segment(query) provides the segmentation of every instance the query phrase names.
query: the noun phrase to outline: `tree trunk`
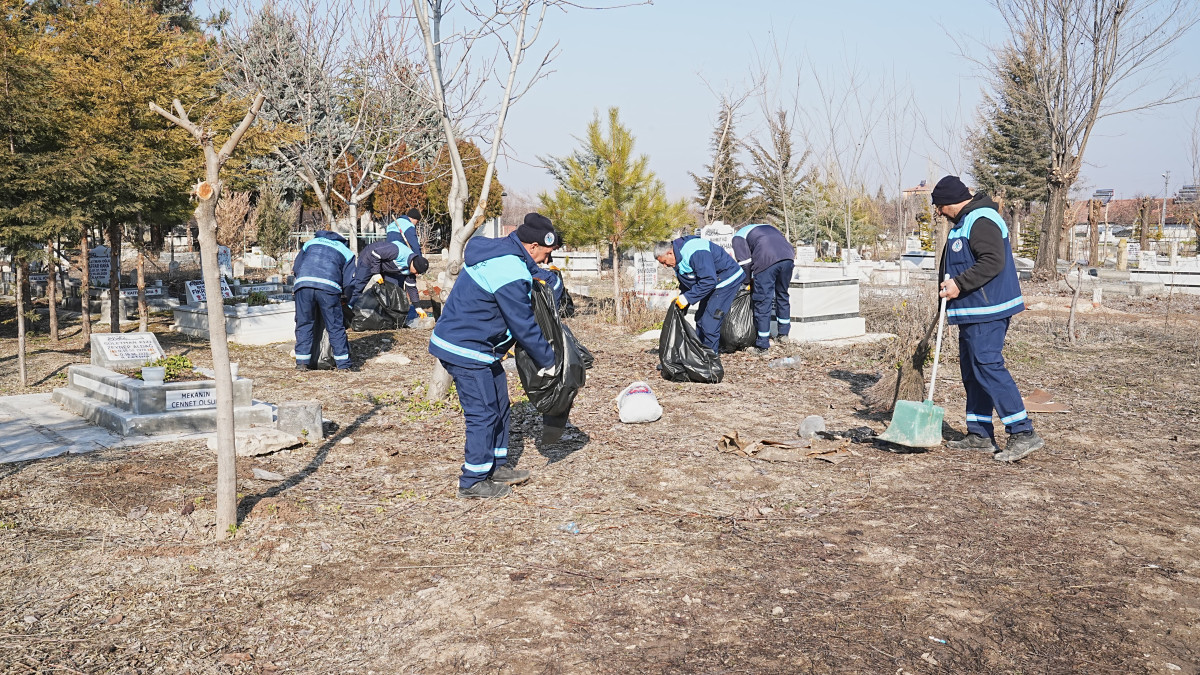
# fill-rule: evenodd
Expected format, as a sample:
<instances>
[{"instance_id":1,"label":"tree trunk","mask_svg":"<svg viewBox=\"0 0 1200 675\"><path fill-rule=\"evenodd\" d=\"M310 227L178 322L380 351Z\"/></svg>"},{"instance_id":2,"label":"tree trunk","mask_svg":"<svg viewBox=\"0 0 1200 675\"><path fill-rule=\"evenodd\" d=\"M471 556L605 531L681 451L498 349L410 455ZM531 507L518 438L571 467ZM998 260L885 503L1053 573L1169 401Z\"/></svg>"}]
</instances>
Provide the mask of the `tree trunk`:
<instances>
[{"instance_id":1,"label":"tree trunk","mask_svg":"<svg viewBox=\"0 0 1200 675\"><path fill-rule=\"evenodd\" d=\"M622 304L620 274L620 250L617 242L611 242L613 261L612 269L613 273L613 279L614 301L616 323L619 327L624 325L625 312Z\"/></svg>"},{"instance_id":2,"label":"tree trunk","mask_svg":"<svg viewBox=\"0 0 1200 675\"><path fill-rule=\"evenodd\" d=\"M358 213L358 203L352 198L348 203L349 214L350 218L349 227L348 238L351 250L356 256L359 252L359 245L358 236L359 232Z\"/></svg>"},{"instance_id":3,"label":"tree trunk","mask_svg":"<svg viewBox=\"0 0 1200 675\"><path fill-rule=\"evenodd\" d=\"M1046 280L1057 276L1057 264L1059 257L1059 246L1069 198L1069 186L1058 184L1051 184L1046 210L1041 229L1041 235L1033 273L1036 278Z\"/></svg>"},{"instance_id":4,"label":"tree trunk","mask_svg":"<svg viewBox=\"0 0 1200 675\"><path fill-rule=\"evenodd\" d=\"M1088 217L1089 227L1089 244L1088 261L1091 266L1098 266L1100 263L1100 233L1099 224L1101 203L1097 200L1091 200L1089 203L1089 213Z\"/></svg>"},{"instance_id":5,"label":"tree trunk","mask_svg":"<svg viewBox=\"0 0 1200 675\"><path fill-rule=\"evenodd\" d=\"M201 200L195 212L199 227L199 239L211 348L216 385L217 407L216 411L218 456L218 469L216 497L217 539L233 534L237 523L236 478L236 457L232 384L224 310L217 256L216 223L215 208L219 191L218 172L215 166L208 169L208 184L215 187L210 199Z\"/></svg>"},{"instance_id":6,"label":"tree trunk","mask_svg":"<svg viewBox=\"0 0 1200 675\"><path fill-rule=\"evenodd\" d=\"M1012 221L1010 225L1010 245L1015 256L1021 245L1021 208L1015 204L1011 211L1011 217Z\"/></svg>"},{"instance_id":7,"label":"tree trunk","mask_svg":"<svg viewBox=\"0 0 1200 675\"><path fill-rule=\"evenodd\" d=\"M26 336L25 313L27 307L24 297L23 288L26 277L24 263L13 256L13 266L15 270L17 287L15 295L17 307L17 333L18 343L17 348L19 379L22 387L28 387L26 356Z\"/></svg>"},{"instance_id":8,"label":"tree trunk","mask_svg":"<svg viewBox=\"0 0 1200 675\"><path fill-rule=\"evenodd\" d=\"M47 292L49 315L49 331L50 339L54 342L59 341L57 314L57 261L54 237L47 240L48 273L47 284Z\"/></svg>"},{"instance_id":9,"label":"tree trunk","mask_svg":"<svg viewBox=\"0 0 1200 675\"><path fill-rule=\"evenodd\" d=\"M139 313L139 331L144 332L148 331L148 311L145 290L145 253L144 248L138 247L137 270L138 309Z\"/></svg>"},{"instance_id":10,"label":"tree trunk","mask_svg":"<svg viewBox=\"0 0 1200 675\"><path fill-rule=\"evenodd\" d=\"M91 327L90 300L89 238L88 227L82 228L80 241L81 259L81 334L85 342L90 342Z\"/></svg>"},{"instance_id":11,"label":"tree trunk","mask_svg":"<svg viewBox=\"0 0 1200 675\"><path fill-rule=\"evenodd\" d=\"M1139 244L1141 250L1149 250L1149 228L1150 206L1150 198L1144 197L1140 201L1138 218Z\"/></svg>"},{"instance_id":12,"label":"tree trunk","mask_svg":"<svg viewBox=\"0 0 1200 675\"><path fill-rule=\"evenodd\" d=\"M111 221L108 225L108 235L110 250L109 294L110 306L110 333L121 333L120 322L121 309L120 286L121 225Z\"/></svg>"}]
</instances>

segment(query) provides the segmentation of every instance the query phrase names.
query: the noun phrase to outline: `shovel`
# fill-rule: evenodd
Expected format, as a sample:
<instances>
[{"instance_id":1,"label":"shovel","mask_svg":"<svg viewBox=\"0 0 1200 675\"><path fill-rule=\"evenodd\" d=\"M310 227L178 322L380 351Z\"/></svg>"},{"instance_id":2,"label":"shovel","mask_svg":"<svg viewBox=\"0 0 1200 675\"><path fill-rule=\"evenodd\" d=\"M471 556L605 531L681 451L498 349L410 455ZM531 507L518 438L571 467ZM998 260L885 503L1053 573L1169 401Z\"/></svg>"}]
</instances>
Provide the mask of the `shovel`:
<instances>
[{"instance_id":1,"label":"shovel","mask_svg":"<svg viewBox=\"0 0 1200 675\"><path fill-rule=\"evenodd\" d=\"M944 409L933 404L933 398L939 361L947 303L947 298L943 297L940 304L938 326L931 380L927 399L922 403L900 400L896 401L892 421L888 428L876 438L899 445L917 448L929 448L941 445ZM947 273L945 279L951 278Z\"/></svg>"}]
</instances>

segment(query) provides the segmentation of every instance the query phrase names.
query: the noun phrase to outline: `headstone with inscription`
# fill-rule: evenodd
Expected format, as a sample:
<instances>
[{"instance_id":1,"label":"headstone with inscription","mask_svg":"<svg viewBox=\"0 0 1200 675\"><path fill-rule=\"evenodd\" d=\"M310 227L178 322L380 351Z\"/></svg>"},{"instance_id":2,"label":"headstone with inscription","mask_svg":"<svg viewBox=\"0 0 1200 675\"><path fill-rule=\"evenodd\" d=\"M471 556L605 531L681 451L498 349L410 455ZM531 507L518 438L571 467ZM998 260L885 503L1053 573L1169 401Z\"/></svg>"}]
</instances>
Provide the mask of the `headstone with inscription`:
<instances>
[{"instance_id":1,"label":"headstone with inscription","mask_svg":"<svg viewBox=\"0 0 1200 675\"><path fill-rule=\"evenodd\" d=\"M732 256L734 256L732 244L732 239L735 233L734 228L721 222L717 222L700 229L700 237L719 245L727 251Z\"/></svg>"},{"instance_id":2,"label":"headstone with inscription","mask_svg":"<svg viewBox=\"0 0 1200 675\"><path fill-rule=\"evenodd\" d=\"M110 257L108 247L102 246L97 246L89 251L88 260L89 282L92 286L105 286L109 284L110 270Z\"/></svg>"},{"instance_id":3,"label":"headstone with inscription","mask_svg":"<svg viewBox=\"0 0 1200 675\"><path fill-rule=\"evenodd\" d=\"M207 302L203 280L187 280L185 284L188 304L195 304ZM220 282L222 297L227 299L235 297L227 282L222 278Z\"/></svg>"},{"instance_id":4,"label":"headstone with inscription","mask_svg":"<svg viewBox=\"0 0 1200 675\"><path fill-rule=\"evenodd\" d=\"M1127 244L1126 248L1127 254L1127 259L1130 263L1140 261L1141 248L1139 243L1132 242Z\"/></svg>"},{"instance_id":5,"label":"headstone with inscription","mask_svg":"<svg viewBox=\"0 0 1200 675\"><path fill-rule=\"evenodd\" d=\"M217 256L219 272L223 277L230 278L234 277L231 252L229 248L225 246L218 246Z\"/></svg>"},{"instance_id":6,"label":"headstone with inscription","mask_svg":"<svg viewBox=\"0 0 1200 675\"><path fill-rule=\"evenodd\" d=\"M798 246L796 249L796 264L801 265L811 265L816 261L817 255L816 246Z\"/></svg>"},{"instance_id":7,"label":"headstone with inscription","mask_svg":"<svg viewBox=\"0 0 1200 675\"><path fill-rule=\"evenodd\" d=\"M136 332L132 333L92 333L90 342L91 352L91 364L112 370L139 368L147 362L163 358L164 354L155 334L147 332Z\"/></svg>"},{"instance_id":8,"label":"headstone with inscription","mask_svg":"<svg viewBox=\"0 0 1200 675\"><path fill-rule=\"evenodd\" d=\"M1139 252L1139 269L1153 269L1157 268L1157 254L1155 251L1143 250Z\"/></svg>"}]
</instances>

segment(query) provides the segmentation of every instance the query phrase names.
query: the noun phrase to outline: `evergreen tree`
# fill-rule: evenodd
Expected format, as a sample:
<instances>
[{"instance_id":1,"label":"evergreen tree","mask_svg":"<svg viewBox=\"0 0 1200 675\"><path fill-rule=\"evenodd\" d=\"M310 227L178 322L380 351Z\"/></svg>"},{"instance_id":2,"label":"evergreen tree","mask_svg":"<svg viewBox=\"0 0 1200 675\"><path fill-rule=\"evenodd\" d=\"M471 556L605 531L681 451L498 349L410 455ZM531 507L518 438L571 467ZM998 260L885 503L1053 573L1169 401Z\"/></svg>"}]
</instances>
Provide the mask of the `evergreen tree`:
<instances>
[{"instance_id":1,"label":"evergreen tree","mask_svg":"<svg viewBox=\"0 0 1200 675\"><path fill-rule=\"evenodd\" d=\"M749 142L748 149L753 167L748 179L760 195L761 215L766 221L782 230L790 240L797 225L794 221L798 202L805 186L807 175L802 173L803 167L809 155L807 148L801 155L796 157L786 110L778 110L774 117L768 120L769 148L756 139Z\"/></svg>"},{"instance_id":2,"label":"evergreen tree","mask_svg":"<svg viewBox=\"0 0 1200 675\"><path fill-rule=\"evenodd\" d=\"M753 196L750 180L744 175L743 168L737 156L739 146L734 127L733 112L729 106L723 106L711 142L713 153L712 163L704 167L708 172L704 177L690 172L697 189L696 203L705 211L704 216L708 223L720 220L730 224L743 224L755 219L761 209L761 205Z\"/></svg>"},{"instance_id":3,"label":"evergreen tree","mask_svg":"<svg viewBox=\"0 0 1200 675\"><path fill-rule=\"evenodd\" d=\"M588 127L584 146L566 158L552 158L548 163L559 185L554 194L542 193L540 198L547 213L562 231L564 239L574 246L606 244L611 247L613 258L613 277L617 322L623 323L624 309L621 302L620 256L623 249L645 246L666 237L688 219L686 201L668 202L663 184L648 168L649 159L645 154L634 158L635 137L620 123L618 107L608 110L607 137L598 113Z\"/></svg>"},{"instance_id":4,"label":"evergreen tree","mask_svg":"<svg viewBox=\"0 0 1200 675\"><path fill-rule=\"evenodd\" d=\"M978 187L990 194L1028 205L1034 202L1045 202L1048 198L1047 176L1050 164L1049 131L1040 112L1032 108L1033 94L1033 71L1028 59L1010 48L1003 56L1002 76L995 84L996 91L986 97L980 117L978 131L974 133L969 146L972 174Z\"/></svg>"}]
</instances>

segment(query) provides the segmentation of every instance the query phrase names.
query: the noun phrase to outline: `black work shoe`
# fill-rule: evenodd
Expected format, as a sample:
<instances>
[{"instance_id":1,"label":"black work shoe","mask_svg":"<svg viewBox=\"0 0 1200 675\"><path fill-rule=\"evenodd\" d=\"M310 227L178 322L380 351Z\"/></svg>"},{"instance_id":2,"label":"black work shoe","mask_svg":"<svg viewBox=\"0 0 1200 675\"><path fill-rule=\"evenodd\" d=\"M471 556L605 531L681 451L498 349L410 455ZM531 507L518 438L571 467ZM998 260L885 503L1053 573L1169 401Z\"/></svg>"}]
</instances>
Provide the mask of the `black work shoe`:
<instances>
[{"instance_id":1,"label":"black work shoe","mask_svg":"<svg viewBox=\"0 0 1200 675\"><path fill-rule=\"evenodd\" d=\"M530 472L526 470L518 470L506 464L496 468L490 477L491 481L508 485L517 485L527 481L530 477Z\"/></svg>"},{"instance_id":2,"label":"black work shoe","mask_svg":"<svg viewBox=\"0 0 1200 675\"><path fill-rule=\"evenodd\" d=\"M506 497L511 493L511 488L506 484L490 480L484 480L476 483L468 488L459 488L457 494L458 498L481 498L485 499Z\"/></svg>"},{"instance_id":3,"label":"black work shoe","mask_svg":"<svg viewBox=\"0 0 1200 675\"><path fill-rule=\"evenodd\" d=\"M744 350L748 355L755 356L766 354L768 350L754 346L750 346L752 347L748 347Z\"/></svg>"},{"instance_id":4,"label":"black work shoe","mask_svg":"<svg viewBox=\"0 0 1200 675\"><path fill-rule=\"evenodd\" d=\"M999 451L992 438L973 433L968 433L965 437L959 440L946 442L946 447L953 450L963 450L982 451L992 453Z\"/></svg>"},{"instance_id":5,"label":"black work shoe","mask_svg":"<svg viewBox=\"0 0 1200 675\"><path fill-rule=\"evenodd\" d=\"M295 366L295 370L300 371L305 371L309 370L309 368L307 364L303 364L297 363Z\"/></svg>"},{"instance_id":6,"label":"black work shoe","mask_svg":"<svg viewBox=\"0 0 1200 675\"><path fill-rule=\"evenodd\" d=\"M1011 434L1004 450L993 457L997 460L1004 462L1015 462L1025 457L1044 446L1044 440L1032 431Z\"/></svg>"}]
</instances>

